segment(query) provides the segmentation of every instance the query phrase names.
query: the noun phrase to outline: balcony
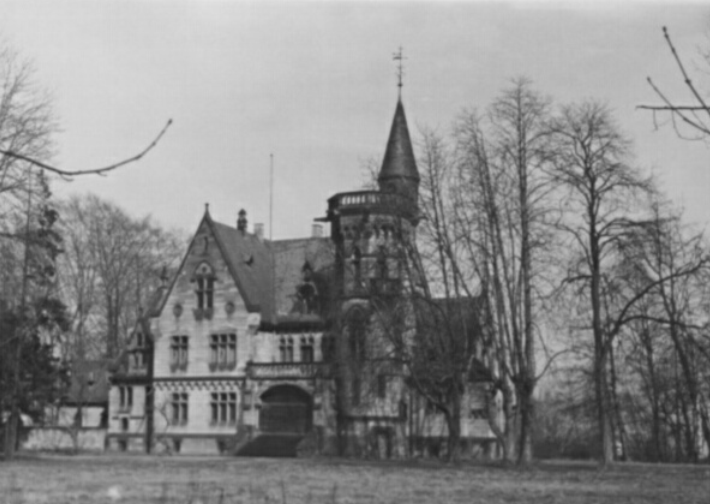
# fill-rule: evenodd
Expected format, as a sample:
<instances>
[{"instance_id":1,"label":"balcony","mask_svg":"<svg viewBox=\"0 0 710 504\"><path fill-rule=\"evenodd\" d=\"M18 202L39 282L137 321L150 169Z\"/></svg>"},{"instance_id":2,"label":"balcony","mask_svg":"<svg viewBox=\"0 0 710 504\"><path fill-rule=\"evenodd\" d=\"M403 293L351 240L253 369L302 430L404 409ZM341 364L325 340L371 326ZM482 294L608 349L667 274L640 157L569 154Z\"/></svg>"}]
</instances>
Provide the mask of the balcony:
<instances>
[{"instance_id":1,"label":"balcony","mask_svg":"<svg viewBox=\"0 0 710 504\"><path fill-rule=\"evenodd\" d=\"M304 362L266 363L258 363L248 362L246 372L251 379L304 379L327 376L329 369L328 363L318 362L312 362L308 363Z\"/></svg>"},{"instance_id":2,"label":"balcony","mask_svg":"<svg viewBox=\"0 0 710 504\"><path fill-rule=\"evenodd\" d=\"M336 214L359 213L365 210L378 213L401 214L407 215L413 212L416 213L416 202L395 193L387 193L369 190L371 191L360 191L341 193L335 195L329 199L329 203L328 216L324 219L319 219L327 221L332 219Z\"/></svg>"}]
</instances>

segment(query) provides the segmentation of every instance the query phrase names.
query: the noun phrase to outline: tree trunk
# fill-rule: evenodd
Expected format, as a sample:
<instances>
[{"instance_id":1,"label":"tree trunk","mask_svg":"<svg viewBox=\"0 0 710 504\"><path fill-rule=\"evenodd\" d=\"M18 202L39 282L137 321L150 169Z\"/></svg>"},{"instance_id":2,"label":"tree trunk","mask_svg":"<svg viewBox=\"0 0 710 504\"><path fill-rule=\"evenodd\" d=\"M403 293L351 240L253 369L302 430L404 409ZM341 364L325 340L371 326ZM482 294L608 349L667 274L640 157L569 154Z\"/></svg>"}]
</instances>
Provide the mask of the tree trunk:
<instances>
[{"instance_id":1,"label":"tree trunk","mask_svg":"<svg viewBox=\"0 0 710 504\"><path fill-rule=\"evenodd\" d=\"M518 451L518 465L529 464L533 459L533 430L535 414L535 402L531 391L527 387L519 393L520 405L519 409L520 415L520 427L519 431L520 439Z\"/></svg>"},{"instance_id":2,"label":"tree trunk","mask_svg":"<svg viewBox=\"0 0 710 504\"><path fill-rule=\"evenodd\" d=\"M448 429L447 450L447 462L458 463L461 457L461 394L455 393L450 405L445 414Z\"/></svg>"},{"instance_id":3,"label":"tree trunk","mask_svg":"<svg viewBox=\"0 0 710 504\"><path fill-rule=\"evenodd\" d=\"M617 455L621 460L625 461L628 460L628 450L625 426L618 397L616 367L613 346L610 346L609 350L610 364L610 377L611 381L610 388L611 406L613 407L614 417L616 424L616 433L618 435L613 438L619 440L621 453ZM615 456L617 456L615 449Z\"/></svg>"},{"instance_id":4,"label":"tree trunk","mask_svg":"<svg viewBox=\"0 0 710 504\"><path fill-rule=\"evenodd\" d=\"M18 442L18 427L20 416L16 404L12 404L12 409L5 423L5 460L12 460L15 454Z\"/></svg>"},{"instance_id":5,"label":"tree trunk","mask_svg":"<svg viewBox=\"0 0 710 504\"><path fill-rule=\"evenodd\" d=\"M596 227L595 198L591 198L588 205L589 231L589 253L591 279L590 292L592 311L592 329L594 340L594 375L601 456L600 463L604 466L614 461L612 430L608 397L607 368L607 338L601 321L601 260L600 239Z\"/></svg>"}]
</instances>

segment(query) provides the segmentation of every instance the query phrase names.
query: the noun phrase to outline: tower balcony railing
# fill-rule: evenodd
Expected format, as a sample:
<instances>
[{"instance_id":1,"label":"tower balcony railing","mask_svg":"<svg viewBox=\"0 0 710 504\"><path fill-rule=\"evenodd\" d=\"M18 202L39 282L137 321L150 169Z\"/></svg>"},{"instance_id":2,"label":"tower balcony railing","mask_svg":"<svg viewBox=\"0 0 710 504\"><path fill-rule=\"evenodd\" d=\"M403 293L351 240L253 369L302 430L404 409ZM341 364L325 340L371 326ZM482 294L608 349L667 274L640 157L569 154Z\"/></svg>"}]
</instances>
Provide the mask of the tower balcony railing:
<instances>
[{"instance_id":1,"label":"tower balcony railing","mask_svg":"<svg viewBox=\"0 0 710 504\"><path fill-rule=\"evenodd\" d=\"M366 209L370 211L400 212L405 211L411 211L413 204L411 200L399 194L383 192L376 190L367 190L363 191L359 191L339 193L333 196L329 200L329 217L345 212L360 211Z\"/></svg>"},{"instance_id":2,"label":"tower balcony railing","mask_svg":"<svg viewBox=\"0 0 710 504\"><path fill-rule=\"evenodd\" d=\"M359 191L355 192L341 193L335 195L334 198L338 207L365 206L377 205L381 203L384 195L378 191Z\"/></svg>"},{"instance_id":3,"label":"tower balcony railing","mask_svg":"<svg viewBox=\"0 0 710 504\"><path fill-rule=\"evenodd\" d=\"M322 362L290 362L268 363L259 363L251 362L247 364L246 371L250 378L255 379L300 379L313 378L321 376L325 376L329 373L330 367L328 363Z\"/></svg>"}]
</instances>

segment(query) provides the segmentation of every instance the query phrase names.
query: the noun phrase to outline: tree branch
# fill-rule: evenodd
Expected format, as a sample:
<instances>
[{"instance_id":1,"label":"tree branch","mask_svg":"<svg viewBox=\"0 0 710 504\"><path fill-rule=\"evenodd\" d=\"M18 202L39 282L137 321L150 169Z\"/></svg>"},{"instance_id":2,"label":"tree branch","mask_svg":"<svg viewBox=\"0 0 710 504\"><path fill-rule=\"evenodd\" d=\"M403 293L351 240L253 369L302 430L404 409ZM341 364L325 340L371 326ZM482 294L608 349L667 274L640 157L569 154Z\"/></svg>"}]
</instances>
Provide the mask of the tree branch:
<instances>
[{"instance_id":1,"label":"tree branch","mask_svg":"<svg viewBox=\"0 0 710 504\"><path fill-rule=\"evenodd\" d=\"M89 175L89 174L104 175L105 173L134 162L138 161L151 151L155 147L172 123L172 119L169 119L155 139L142 151L138 154L134 156L124 160L101 168L82 170L69 171L60 169L24 155L8 150L4 150L0 149L0 154L24 161L44 170L55 173L65 178L70 179L74 176Z\"/></svg>"}]
</instances>

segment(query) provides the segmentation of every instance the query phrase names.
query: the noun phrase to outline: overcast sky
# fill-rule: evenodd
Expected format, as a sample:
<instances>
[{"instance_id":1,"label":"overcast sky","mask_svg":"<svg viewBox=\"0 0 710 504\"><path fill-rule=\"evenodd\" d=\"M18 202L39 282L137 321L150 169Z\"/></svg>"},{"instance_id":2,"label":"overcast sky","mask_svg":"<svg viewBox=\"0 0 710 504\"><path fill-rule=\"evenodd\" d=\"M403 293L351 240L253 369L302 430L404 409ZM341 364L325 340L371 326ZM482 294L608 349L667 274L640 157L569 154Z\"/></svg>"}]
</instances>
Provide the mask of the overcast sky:
<instances>
[{"instance_id":1,"label":"overcast sky","mask_svg":"<svg viewBox=\"0 0 710 504\"><path fill-rule=\"evenodd\" d=\"M688 219L706 227L710 214L710 148L706 143L680 141L668 125L655 132L651 114L635 110L636 104L658 102L645 80L650 75L669 95L690 101L660 30L664 24L704 90L710 90L710 66L703 67L699 47L709 47L710 5L674 2L552 3L435 2L281 3L187 1L53 1L41 2L0 0L0 36L35 63L38 83L51 91L63 132L57 136L56 164L66 169L86 169L119 160L144 148L170 117L175 123L159 145L145 160L104 177L82 178L52 186L59 196L90 191L116 202L138 217L149 213L162 224L194 230L208 201L214 219L232 224L243 206L251 223L269 221L269 153L275 154L274 238L307 236L313 219L324 215L329 195L361 187L364 159L382 157L397 97L393 52L403 45L406 61L403 97L410 128L416 138L417 125L448 130L457 113L464 107L485 108L514 76L524 75L559 104L594 97L608 102L623 129L634 141L637 164L655 173L669 196L685 208Z\"/></svg>"}]
</instances>

